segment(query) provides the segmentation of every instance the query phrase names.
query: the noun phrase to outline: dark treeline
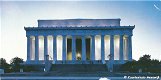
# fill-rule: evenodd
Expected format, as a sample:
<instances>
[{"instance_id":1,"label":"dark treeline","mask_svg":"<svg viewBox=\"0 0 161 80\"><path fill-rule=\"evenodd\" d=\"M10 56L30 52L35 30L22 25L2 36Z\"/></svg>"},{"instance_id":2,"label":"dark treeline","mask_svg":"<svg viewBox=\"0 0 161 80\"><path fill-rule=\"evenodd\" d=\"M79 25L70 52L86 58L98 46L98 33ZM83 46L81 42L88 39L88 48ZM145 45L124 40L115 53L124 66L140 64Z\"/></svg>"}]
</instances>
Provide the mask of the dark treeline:
<instances>
[{"instance_id":1,"label":"dark treeline","mask_svg":"<svg viewBox=\"0 0 161 80\"><path fill-rule=\"evenodd\" d=\"M4 69L5 74L6 73L13 72L19 72L20 70L21 67L22 69L21 63L23 63L24 62L22 58L16 57L14 59L13 57L10 61L10 64L8 64L4 58L0 58L0 69Z\"/></svg>"},{"instance_id":2,"label":"dark treeline","mask_svg":"<svg viewBox=\"0 0 161 80\"><path fill-rule=\"evenodd\" d=\"M157 73L161 73L161 60L159 63L159 60L153 59L152 60L150 55L143 55L143 57L140 57L138 61L134 60L130 62L128 62L122 65L120 68L121 71L130 72L146 72Z\"/></svg>"},{"instance_id":3,"label":"dark treeline","mask_svg":"<svg viewBox=\"0 0 161 80\"><path fill-rule=\"evenodd\" d=\"M155 59L151 59L151 56L149 55L142 55L144 56L140 57L138 61L134 60L130 62L126 62L125 64L121 65L118 71L121 72L119 71L124 72L146 72L157 73L161 73L161 61ZM10 64L6 62L7 61L3 58L0 58L0 69L4 69L5 74L6 73L15 72L20 72L20 69L23 68L23 70L29 72L27 71L31 71L34 69L31 69L35 66L28 66L22 65L20 64L24 63L23 59L18 57L14 57L16 58L13 58L10 60Z\"/></svg>"}]
</instances>

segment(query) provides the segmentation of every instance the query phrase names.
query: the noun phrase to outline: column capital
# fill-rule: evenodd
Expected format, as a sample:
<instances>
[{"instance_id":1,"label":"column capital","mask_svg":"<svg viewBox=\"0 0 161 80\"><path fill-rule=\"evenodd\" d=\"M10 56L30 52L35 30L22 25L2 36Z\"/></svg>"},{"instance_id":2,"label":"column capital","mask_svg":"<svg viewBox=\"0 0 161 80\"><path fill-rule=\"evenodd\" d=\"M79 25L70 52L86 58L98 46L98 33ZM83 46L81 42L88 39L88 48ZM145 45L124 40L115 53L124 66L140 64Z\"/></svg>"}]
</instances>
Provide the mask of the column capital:
<instances>
[{"instance_id":1,"label":"column capital","mask_svg":"<svg viewBox=\"0 0 161 80\"><path fill-rule=\"evenodd\" d=\"M47 35L43 35L44 38L47 38L49 36Z\"/></svg>"},{"instance_id":2,"label":"column capital","mask_svg":"<svg viewBox=\"0 0 161 80\"><path fill-rule=\"evenodd\" d=\"M106 35L101 35L101 38L104 38L105 36Z\"/></svg>"},{"instance_id":3,"label":"column capital","mask_svg":"<svg viewBox=\"0 0 161 80\"><path fill-rule=\"evenodd\" d=\"M35 38L38 38L39 36L40 35L35 35Z\"/></svg>"},{"instance_id":4,"label":"column capital","mask_svg":"<svg viewBox=\"0 0 161 80\"><path fill-rule=\"evenodd\" d=\"M83 35L82 34L81 38L84 39L87 37Z\"/></svg>"},{"instance_id":5,"label":"column capital","mask_svg":"<svg viewBox=\"0 0 161 80\"><path fill-rule=\"evenodd\" d=\"M61 36L66 37L68 35L63 35Z\"/></svg>"},{"instance_id":6,"label":"column capital","mask_svg":"<svg viewBox=\"0 0 161 80\"><path fill-rule=\"evenodd\" d=\"M54 37L57 35L52 35Z\"/></svg>"},{"instance_id":7,"label":"column capital","mask_svg":"<svg viewBox=\"0 0 161 80\"><path fill-rule=\"evenodd\" d=\"M26 35L27 38L29 38L33 35Z\"/></svg>"},{"instance_id":8,"label":"column capital","mask_svg":"<svg viewBox=\"0 0 161 80\"><path fill-rule=\"evenodd\" d=\"M123 34L118 35L123 37L125 35Z\"/></svg>"},{"instance_id":9,"label":"column capital","mask_svg":"<svg viewBox=\"0 0 161 80\"><path fill-rule=\"evenodd\" d=\"M32 36L36 36L34 37L39 36L40 36L40 34L35 34Z\"/></svg>"},{"instance_id":10,"label":"column capital","mask_svg":"<svg viewBox=\"0 0 161 80\"><path fill-rule=\"evenodd\" d=\"M30 38L30 36L25 36L28 38Z\"/></svg>"},{"instance_id":11,"label":"column capital","mask_svg":"<svg viewBox=\"0 0 161 80\"><path fill-rule=\"evenodd\" d=\"M81 37L86 37L86 35L81 35Z\"/></svg>"},{"instance_id":12,"label":"column capital","mask_svg":"<svg viewBox=\"0 0 161 80\"><path fill-rule=\"evenodd\" d=\"M76 35L71 35L72 38L76 38Z\"/></svg>"},{"instance_id":13,"label":"column capital","mask_svg":"<svg viewBox=\"0 0 161 80\"><path fill-rule=\"evenodd\" d=\"M110 39L114 39L114 35L110 35Z\"/></svg>"},{"instance_id":14,"label":"column capital","mask_svg":"<svg viewBox=\"0 0 161 80\"><path fill-rule=\"evenodd\" d=\"M111 34L110 37L114 37L114 34Z\"/></svg>"},{"instance_id":15,"label":"column capital","mask_svg":"<svg viewBox=\"0 0 161 80\"><path fill-rule=\"evenodd\" d=\"M132 35L127 35L127 37L132 37Z\"/></svg>"},{"instance_id":16,"label":"column capital","mask_svg":"<svg viewBox=\"0 0 161 80\"><path fill-rule=\"evenodd\" d=\"M92 35L90 36L95 37L97 35Z\"/></svg>"}]
</instances>

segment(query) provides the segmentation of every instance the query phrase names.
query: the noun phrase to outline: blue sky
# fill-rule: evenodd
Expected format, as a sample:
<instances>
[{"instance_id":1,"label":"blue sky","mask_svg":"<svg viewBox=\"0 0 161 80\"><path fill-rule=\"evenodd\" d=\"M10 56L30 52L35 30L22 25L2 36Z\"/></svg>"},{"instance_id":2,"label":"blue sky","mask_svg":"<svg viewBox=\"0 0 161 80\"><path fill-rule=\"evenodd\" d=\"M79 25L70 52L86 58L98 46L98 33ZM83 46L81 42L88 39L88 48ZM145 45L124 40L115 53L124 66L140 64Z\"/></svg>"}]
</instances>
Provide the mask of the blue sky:
<instances>
[{"instance_id":1,"label":"blue sky","mask_svg":"<svg viewBox=\"0 0 161 80\"><path fill-rule=\"evenodd\" d=\"M40 19L59 19L88 18L97 19L97 18L101 19L112 18L121 18L121 25L134 25L136 26L134 30L133 37L133 59L138 60L140 56L144 55L145 54L150 54L153 59L160 59L161 61L161 1L82 1L84 2L78 1L66 1L68 2L63 1L57 2L59 1L25 1L19 2L21 1L16 1L8 2L10 1L0 2L1 16L1 20L0 18L1 26L1 30L0 32L1 36L0 57L4 58L9 62L10 59L16 56L20 57L26 60L27 51L26 50L26 38L25 33L24 26L37 26L37 20Z\"/></svg>"}]
</instances>

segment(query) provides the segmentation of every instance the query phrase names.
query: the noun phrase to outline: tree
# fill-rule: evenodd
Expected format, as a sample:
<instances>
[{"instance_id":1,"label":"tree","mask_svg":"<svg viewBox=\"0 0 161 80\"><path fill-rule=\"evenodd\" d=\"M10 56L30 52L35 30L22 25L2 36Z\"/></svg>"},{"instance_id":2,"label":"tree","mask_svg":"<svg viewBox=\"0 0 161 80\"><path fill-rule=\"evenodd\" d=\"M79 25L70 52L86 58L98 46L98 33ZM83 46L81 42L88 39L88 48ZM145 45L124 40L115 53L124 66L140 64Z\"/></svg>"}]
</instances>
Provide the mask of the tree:
<instances>
[{"instance_id":1,"label":"tree","mask_svg":"<svg viewBox=\"0 0 161 80\"><path fill-rule=\"evenodd\" d=\"M122 71L134 72L138 72L140 68L142 71L143 72L148 72L157 73L161 72L161 62L158 62L160 61L155 59L151 60L150 56L151 57L150 55L145 55L147 54L143 55L144 56L140 57L138 61L134 61L128 62L122 65L121 68Z\"/></svg>"},{"instance_id":2,"label":"tree","mask_svg":"<svg viewBox=\"0 0 161 80\"><path fill-rule=\"evenodd\" d=\"M148 72L148 68L149 69L151 65L151 61L150 57L152 56L146 54L144 55L142 56L144 57L140 57L138 61L138 66L141 70L142 69L143 72Z\"/></svg>"},{"instance_id":3,"label":"tree","mask_svg":"<svg viewBox=\"0 0 161 80\"><path fill-rule=\"evenodd\" d=\"M122 65L120 69L122 70L120 71L133 72L137 72L137 61L133 60L134 61L130 61Z\"/></svg>"},{"instance_id":4,"label":"tree","mask_svg":"<svg viewBox=\"0 0 161 80\"><path fill-rule=\"evenodd\" d=\"M10 72L10 66L6 61L4 58L0 58L0 68L5 70L3 71L5 72Z\"/></svg>"},{"instance_id":5,"label":"tree","mask_svg":"<svg viewBox=\"0 0 161 80\"><path fill-rule=\"evenodd\" d=\"M148 68L148 72L156 72L154 73L158 72L161 72L161 62L160 64L159 60L153 59L150 61L150 66Z\"/></svg>"},{"instance_id":6,"label":"tree","mask_svg":"<svg viewBox=\"0 0 161 80\"><path fill-rule=\"evenodd\" d=\"M147 61L151 61L150 57L152 56L146 54L144 55L142 56L144 57L140 57L138 61L147 62Z\"/></svg>"},{"instance_id":7,"label":"tree","mask_svg":"<svg viewBox=\"0 0 161 80\"><path fill-rule=\"evenodd\" d=\"M10 62L12 69L14 72L19 72L19 71L22 66L19 64L24 62L22 58L14 57L16 58L12 58Z\"/></svg>"}]
</instances>

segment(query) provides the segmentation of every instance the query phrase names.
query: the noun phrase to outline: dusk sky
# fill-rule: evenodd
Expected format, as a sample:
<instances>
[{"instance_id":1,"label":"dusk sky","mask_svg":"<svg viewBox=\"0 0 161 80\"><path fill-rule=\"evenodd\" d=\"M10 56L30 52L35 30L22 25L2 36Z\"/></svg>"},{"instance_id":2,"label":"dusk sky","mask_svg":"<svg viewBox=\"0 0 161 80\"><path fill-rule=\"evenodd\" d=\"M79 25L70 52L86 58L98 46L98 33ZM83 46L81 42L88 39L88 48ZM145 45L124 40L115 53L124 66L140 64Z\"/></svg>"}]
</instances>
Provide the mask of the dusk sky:
<instances>
[{"instance_id":1,"label":"dusk sky","mask_svg":"<svg viewBox=\"0 0 161 80\"><path fill-rule=\"evenodd\" d=\"M66 1L68 2L62 1L59 2L55 1L28 1L30 2L25 1L19 2L21 1L16 1L8 2L10 1L0 2L0 11L1 16L0 21L1 27L0 36L1 34L0 53L0 58L5 58L8 62L13 58L17 56L26 60L27 52L27 43L26 34L24 28L24 26L28 27L32 27L33 26L37 27L37 20L42 19L74 19L78 18L89 19L101 19L116 18L120 18L121 20L121 24L122 26L127 25L135 25L135 29L133 31L132 43L133 53L133 59L138 60L142 55L147 54L151 55L152 59L157 59L161 60L161 1L156 1L121 1L123 2L115 1L83 1L84 2L78 1Z\"/></svg>"}]
</instances>

